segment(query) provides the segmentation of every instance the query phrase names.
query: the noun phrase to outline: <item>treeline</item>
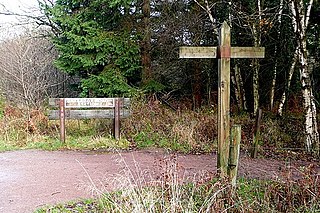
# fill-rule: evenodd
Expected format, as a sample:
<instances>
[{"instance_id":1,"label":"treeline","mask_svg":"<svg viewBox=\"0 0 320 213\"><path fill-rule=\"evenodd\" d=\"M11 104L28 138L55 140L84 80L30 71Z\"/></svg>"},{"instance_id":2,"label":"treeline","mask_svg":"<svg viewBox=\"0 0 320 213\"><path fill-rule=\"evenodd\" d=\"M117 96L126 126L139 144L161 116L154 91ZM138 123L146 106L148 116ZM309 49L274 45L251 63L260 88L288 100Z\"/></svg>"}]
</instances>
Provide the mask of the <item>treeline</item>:
<instances>
[{"instance_id":1,"label":"treeline","mask_svg":"<svg viewBox=\"0 0 320 213\"><path fill-rule=\"evenodd\" d=\"M57 69L77 78L77 85L73 87L83 97L125 96L131 97L142 91L151 94L155 93L172 104L171 100L179 100L193 109L217 104L217 59L197 59L181 60L178 55L179 47L187 45L194 46L217 46L219 26L226 20L231 28L232 37L231 46L264 46L266 51L264 59L242 59L232 60L231 70L232 90L231 94L232 108L234 112L248 111L253 114L261 107L281 116L290 111L305 113L305 130L307 151L316 148L319 143L316 118L316 108L319 98L319 71L320 21L320 5L318 1L276 0L213 1L183 0L85 0L38 0L43 16L33 17L37 24L49 27L49 35L56 51L56 58L53 63Z\"/></svg>"},{"instance_id":2,"label":"treeline","mask_svg":"<svg viewBox=\"0 0 320 213\"><path fill-rule=\"evenodd\" d=\"M167 92L178 97L185 96L194 100L194 109L203 105L215 103L215 93L217 86L217 60L179 60L178 55L179 47L183 45L202 46L216 46L218 42L218 30L222 22L226 20L232 28L232 46L266 46L266 58L262 60L234 60L232 65L233 99L239 110L247 109L253 112L259 107L274 108L278 107L284 92L287 97L294 94L295 98L301 90L300 73L294 70L299 70L300 62L296 62L298 56L297 45L297 33L303 34L295 29L295 9L299 9L298 5L292 9L292 5L298 4L297 1L262 1L258 0L238 1L213 1L208 3L202 2L181 0L171 1L154 1L150 0L138 1L99 0L89 1L57 1L53 4L41 4L53 30L53 42L59 53L59 57L55 62L55 66L71 75L78 75L81 79L81 91L84 96L130 96L135 89L142 88L150 92ZM317 50L319 46L319 5L315 4L310 9L309 23L299 30L306 30L306 38L308 55L305 59L310 61L311 87L318 87L317 74L319 54ZM297 23L308 11L308 4L303 4L299 11L301 17L297 17ZM293 65L293 74L289 72ZM303 106L291 106L299 108Z\"/></svg>"}]
</instances>

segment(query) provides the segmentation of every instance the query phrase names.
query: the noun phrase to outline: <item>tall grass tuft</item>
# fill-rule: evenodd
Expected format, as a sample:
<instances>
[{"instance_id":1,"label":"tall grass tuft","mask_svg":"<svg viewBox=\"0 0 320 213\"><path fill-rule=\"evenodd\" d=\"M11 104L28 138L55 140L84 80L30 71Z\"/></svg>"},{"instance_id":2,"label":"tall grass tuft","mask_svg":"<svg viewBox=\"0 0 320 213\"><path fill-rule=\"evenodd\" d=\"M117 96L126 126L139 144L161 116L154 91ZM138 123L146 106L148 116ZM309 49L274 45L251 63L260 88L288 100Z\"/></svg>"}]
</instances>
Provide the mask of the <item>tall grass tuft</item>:
<instances>
[{"instance_id":1,"label":"tall grass tuft","mask_svg":"<svg viewBox=\"0 0 320 213\"><path fill-rule=\"evenodd\" d=\"M190 176L186 176L182 168L180 168L176 160L176 156L173 155L156 161L153 169L141 169L136 161L133 166L128 165L121 155L117 162L123 167L117 175L107 178L105 182L116 188L116 192L110 192L102 193L107 189L99 189L96 184L89 181L91 184L88 188L90 192L94 192L100 196L99 201L101 212L134 212L138 213L151 212L214 212L227 209L226 202L226 194L230 188L228 184L217 180L214 175L205 171ZM104 186L108 189L108 184Z\"/></svg>"},{"instance_id":2,"label":"tall grass tuft","mask_svg":"<svg viewBox=\"0 0 320 213\"><path fill-rule=\"evenodd\" d=\"M285 179L275 181L267 187L265 197L268 202L269 207L276 210L280 212L320 212L320 184L319 175L315 169L315 165L311 164L309 166L300 168L299 170L302 178L296 178L292 176L292 170L289 169L285 171Z\"/></svg>"}]
</instances>

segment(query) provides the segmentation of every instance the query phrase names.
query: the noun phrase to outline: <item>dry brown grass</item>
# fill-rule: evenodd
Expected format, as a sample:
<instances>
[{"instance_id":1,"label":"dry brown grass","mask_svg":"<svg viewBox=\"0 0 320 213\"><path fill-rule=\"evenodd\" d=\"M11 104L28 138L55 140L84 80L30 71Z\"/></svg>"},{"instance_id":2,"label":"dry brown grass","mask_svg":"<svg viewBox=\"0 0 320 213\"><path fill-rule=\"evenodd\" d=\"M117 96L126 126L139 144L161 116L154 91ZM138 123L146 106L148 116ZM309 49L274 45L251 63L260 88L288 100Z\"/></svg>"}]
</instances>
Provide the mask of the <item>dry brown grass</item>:
<instances>
[{"instance_id":1,"label":"dry brown grass","mask_svg":"<svg viewBox=\"0 0 320 213\"><path fill-rule=\"evenodd\" d=\"M139 102L133 103L131 110L132 110L132 114L129 118L125 119L122 125L125 137L135 145L139 147L143 141L149 139L153 141L152 145L161 147L162 143L176 145L179 147L183 146L186 151L200 152L207 151L212 151L212 148L215 147L215 141L217 132L216 115L212 113L198 112L190 110L179 110L175 111L163 105L157 100L150 100L147 102Z\"/></svg>"}]
</instances>

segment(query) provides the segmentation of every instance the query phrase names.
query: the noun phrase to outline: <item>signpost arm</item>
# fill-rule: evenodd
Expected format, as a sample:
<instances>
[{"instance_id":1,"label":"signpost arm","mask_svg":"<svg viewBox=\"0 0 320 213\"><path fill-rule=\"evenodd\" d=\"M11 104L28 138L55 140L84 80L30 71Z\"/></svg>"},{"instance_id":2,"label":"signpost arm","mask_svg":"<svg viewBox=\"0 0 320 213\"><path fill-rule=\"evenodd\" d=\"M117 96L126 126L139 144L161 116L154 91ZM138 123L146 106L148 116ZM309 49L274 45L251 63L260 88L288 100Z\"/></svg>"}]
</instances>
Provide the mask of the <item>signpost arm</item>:
<instances>
[{"instance_id":1,"label":"signpost arm","mask_svg":"<svg viewBox=\"0 0 320 213\"><path fill-rule=\"evenodd\" d=\"M218 52L218 58L219 56L218 65L218 157L217 164L218 172L220 172L220 176L227 176L228 163L229 155L229 147L230 141L229 137L230 133L230 115L229 111L230 105L230 59L231 55L230 36L230 28L225 21L220 29L220 38Z\"/></svg>"}]
</instances>

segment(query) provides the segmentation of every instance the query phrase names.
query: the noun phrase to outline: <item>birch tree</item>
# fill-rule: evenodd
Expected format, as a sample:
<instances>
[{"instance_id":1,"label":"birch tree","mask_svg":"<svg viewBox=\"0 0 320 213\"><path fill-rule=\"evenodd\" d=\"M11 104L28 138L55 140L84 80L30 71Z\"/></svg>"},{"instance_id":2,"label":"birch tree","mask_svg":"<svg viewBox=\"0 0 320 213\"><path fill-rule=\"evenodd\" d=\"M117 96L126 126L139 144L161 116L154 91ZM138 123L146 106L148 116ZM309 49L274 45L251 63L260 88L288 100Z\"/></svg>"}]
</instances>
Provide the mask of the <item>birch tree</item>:
<instances>
[{"instance_id":1,"label":"birch tree","mask_svg":"<svg viewBox=\"0 0 320 213\"><path fill-rule=\"evenodd\" d=\"M317 115L315 102L312 87L311 77L310 76L312 71L309 69L308 58L309 57L307 47L307 29L310 15L313 3L313 0L309 0L305 6L303 0L292 0L288 2L292 17L292 22L295 35L296 44L297 52L297 64L299 65L300 79L302 89L303 103L305 115L305 142L306 150L309 152L313 151L319 153L319 134L317 128L317 124L316 115Z\"/></svg>"},{"instance_id":2,"label":"birch tree","mask_svg":"<svg viewBox=\"0 0 320 213\"><path fill-rule=\"evenodd\" d=\"M273 76L271 88L270 95L270 109L272 110L274 106L274 98L276 83L277 76L278 60L276 59L273 70ZM284 0L280 0L280 6L277 19L278 24L277 31L277 38L280 39L281 29L282 17L284 5ZM274 56L276 56L278 52L278 46L279 45L275 44Z\"/></svg>"},{"instance_id":3,"label":"birch tree","mask_svg":"<svg viewBox=\"0 0 320 213\"><path fill-rule=\"evenodd\" d=\"M257 112L259 107L259 98L260 100L259 91L259 71L260 65L258 60L256 59L252 59L253 61L253 86L254 106L254 114L255 116ZM260 47L261 45L261 33L262 13L262 7L261 0L257 0L258 16L258 21L260 22L256 23L254 22L252 26L252 33L254 41L254 46L256 47Z\"/></svg>"},{"instance_id":4,"label":"birch tree","mask_svg":"<svg viewBox=\"0 0 320 213\"><path fill-rule=\"evenodd\" d=\"M296 66L298 58L298 48L296 47L291 64L291 66L289 70L289 73L287 81L287 85L281 97L281 99L279 105L278 111L278 115L282 116L283 115L283 111L287 97L288 94L287 94L291 86L291 83L292 79ZM273 74L276 75L276 73Z\"/></svg>"}]
</instances>

